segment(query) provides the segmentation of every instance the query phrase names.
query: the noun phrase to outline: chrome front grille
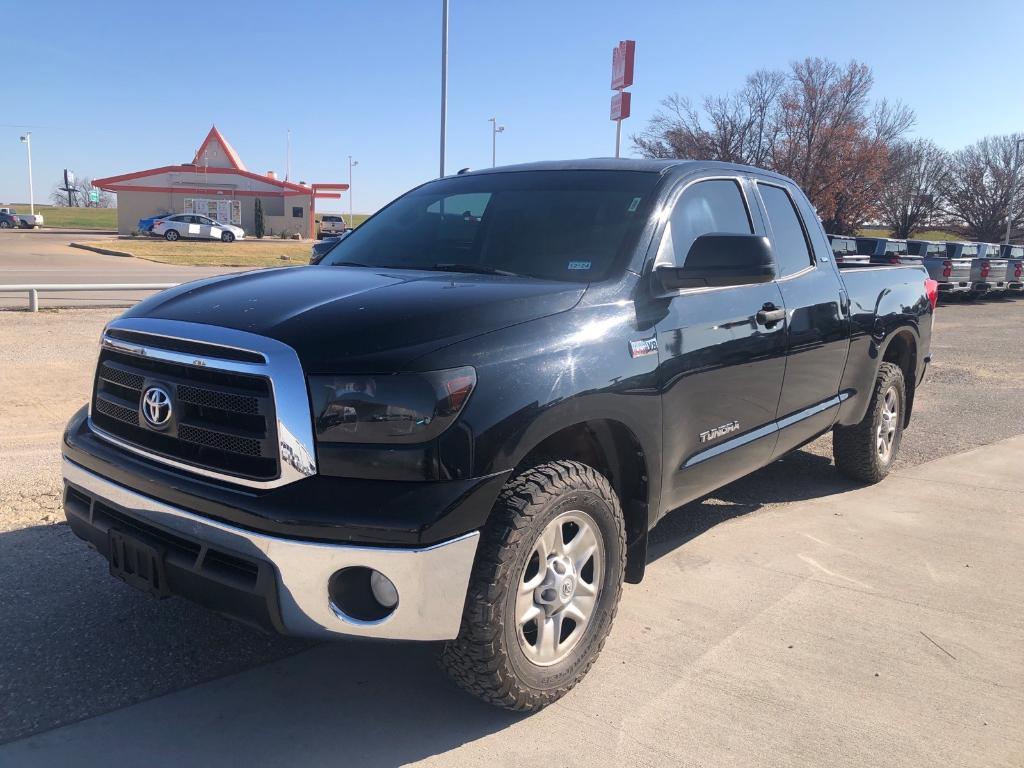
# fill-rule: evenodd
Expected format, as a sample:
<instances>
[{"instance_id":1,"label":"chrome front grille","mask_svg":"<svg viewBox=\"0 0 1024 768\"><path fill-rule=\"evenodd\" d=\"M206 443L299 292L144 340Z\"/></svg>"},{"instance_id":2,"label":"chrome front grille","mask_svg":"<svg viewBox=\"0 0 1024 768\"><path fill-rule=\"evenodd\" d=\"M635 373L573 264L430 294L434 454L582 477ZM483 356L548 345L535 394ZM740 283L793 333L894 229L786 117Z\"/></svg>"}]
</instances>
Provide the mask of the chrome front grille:
<instances>
[{"instance_id":1,"label":"chrome front grille","mask_svg":"<svg viewBox=\"0 0 1024 768\"><path fill-rule=\"evenodd\" d=\"M226 474L256 480L271 480L279 474L274 405L269 381L265 378L153 359L106 348L100 355L93 401L93 421L100 429L135 446L162 456ZM143 416L142 397L151 385L170 393L172 418L164 428L153 427Z\"/></svg>"},{"instance_id":2,"label":"chrome front grille","mask_svg":"<svg viewBox=\"0 0 1024 768\"><path fill-rule=\"evenodd\" d=\"M240 485L269 488L293 482L316 473L312 423L304 373L295 351L281 342L247 332L203 324L146 318L126 318L113 321L105 330L96 371L89 423L97 435L125 450L184 471ZM154 425L144 414L144 394L155 386L169 395L171 415L166 423Z\"/></svg>"}]
</instances>

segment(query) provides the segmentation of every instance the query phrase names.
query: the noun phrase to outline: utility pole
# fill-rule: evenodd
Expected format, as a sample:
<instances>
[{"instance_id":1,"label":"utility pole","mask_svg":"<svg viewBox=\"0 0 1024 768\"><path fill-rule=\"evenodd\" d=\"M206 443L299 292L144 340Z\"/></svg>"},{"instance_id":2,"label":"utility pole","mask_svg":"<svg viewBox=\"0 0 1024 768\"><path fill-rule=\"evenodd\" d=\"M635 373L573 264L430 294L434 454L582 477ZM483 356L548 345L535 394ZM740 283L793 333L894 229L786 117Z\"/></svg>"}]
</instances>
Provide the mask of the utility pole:
<instances>
[{"instance_id":1,"label":"utility pole","mask_svg":"<svg viewBox=\"0 0 1024 768\"><path fill-rule=\"evenodd\" d=\"M354 227L353 218L353 209L352 190L353 176L352 171L353 167L359 164L358 160L353 161L352 156L348 154L349 189L349 220L348 224L350 229Z\"/></svg>"},{"instance_id":2,"label":"utility pole","mask_svg":"<svg viewBox=\"0 0 1024 768\"><path fill-rule=\"evenodd\" d=\"M488 119L492 124L492 168L496 166L496 137L498 133L504 132L505 128L504 126L498 126L495 119L497 118L493 117Z\"/></svg>"},{"instance_id":3,"label":"utility pole","mask_svg":"<svg viewBox=\"0 0 1024 768\"><path fill-rule=\"evenodd\" d=\"M286 129L286 166L285 181L289 181L290 171L290 129Z\"/></svg>"},{"instance_id":4,"label":"utility pole","mask_svg":"<svg viewBox=\"0 0 1024 768\"><path fill-rule=\"evenodd\" d=\"M442 0L442 46L441 69L441 103L440 126L440 177L445 176L446 125L447 97L448 38L448 22L449 0Z\"/></svg>"},{"instance_id":5,"label":"utility pole","mask_svg":"<svg viewBox=\"0 0 1024 768\"><path fill-rule=\"evenodd\" d=\"M1010 195L1008 206L1007 219L1007 226L1005 240L1006 245L1010 244L1011 229L1013 217L1013 210L1015 199L1015 192L1020 183L1017 176L1020 172L1020 148L1024 141L1024 136L1016 139L1015 143L1014 160L1014 170L1012 177Z\"/></svg>"},{"instance_id":6,"label":"utility pole","mask_svg":"<svg viewBox=\"0 0 1024 768\"><path fill-rule=\"evenodd\" d=\"M30 215L34 215L34 197L32 171L31 135L31 132L26 132L26 134L21 136L20 141L26 144L27 148L29 185L30 197Z\"/></svg>"}]
</instances>

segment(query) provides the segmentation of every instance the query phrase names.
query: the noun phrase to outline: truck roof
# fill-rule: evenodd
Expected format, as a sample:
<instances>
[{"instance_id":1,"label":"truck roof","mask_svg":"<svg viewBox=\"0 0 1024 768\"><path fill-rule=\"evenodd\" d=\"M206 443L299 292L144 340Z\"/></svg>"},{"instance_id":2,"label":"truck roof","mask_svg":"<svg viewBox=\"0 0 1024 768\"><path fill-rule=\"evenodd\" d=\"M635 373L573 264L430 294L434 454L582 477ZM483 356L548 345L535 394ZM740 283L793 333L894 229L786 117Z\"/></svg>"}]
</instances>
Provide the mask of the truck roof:
<instances>
[{"instance_id":1,"label":"truck roof","mask_svg":"<svg viewBox=\"0 0 1024 768\"><path fill-rule=\"evenodd\" d=\"M664 159L609 158L599 158L541 161L467 171L461 175L481 175L493 173L523 172L527 171L618 170L659 173L664 173L673 168L688 166L694 170L705 169L713 169L744 172L756 172L782 179L788 178L777 173L756 167L718 161L698 160Z\"/></svg>"}]
</instances>

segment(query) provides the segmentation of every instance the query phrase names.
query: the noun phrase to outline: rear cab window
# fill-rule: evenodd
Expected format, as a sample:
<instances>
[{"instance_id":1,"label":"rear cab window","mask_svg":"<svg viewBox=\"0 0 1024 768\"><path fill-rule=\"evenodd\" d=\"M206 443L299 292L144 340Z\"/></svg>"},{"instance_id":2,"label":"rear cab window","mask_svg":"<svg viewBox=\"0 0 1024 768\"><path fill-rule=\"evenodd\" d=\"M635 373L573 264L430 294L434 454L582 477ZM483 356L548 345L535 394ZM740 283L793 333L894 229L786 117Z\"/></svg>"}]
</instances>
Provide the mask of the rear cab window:
<instances>
[{"instance_id":1,"label":"rear cab window","mask_svg":"<svg viewBox=\"0 0 1024 768\"><path fill-rule=\"evenodd\" d=\"M804 226L789 192L782 187L758 181L757 187L764 205L772 235L773 246L779 278L798 273L813 265L808 241Z\"/></svg>"}]
</instances>

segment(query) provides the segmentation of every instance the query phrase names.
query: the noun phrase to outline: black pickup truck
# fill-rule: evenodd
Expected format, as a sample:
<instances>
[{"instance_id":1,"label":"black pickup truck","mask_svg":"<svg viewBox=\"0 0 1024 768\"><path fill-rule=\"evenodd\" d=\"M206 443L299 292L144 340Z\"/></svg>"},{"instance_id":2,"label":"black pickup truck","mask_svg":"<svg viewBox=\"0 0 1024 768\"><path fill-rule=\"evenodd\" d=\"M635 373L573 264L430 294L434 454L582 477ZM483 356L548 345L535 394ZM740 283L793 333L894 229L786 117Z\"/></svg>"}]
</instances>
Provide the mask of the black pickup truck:
<instances>
[{"instance_id":1,"label":"black pickup truck","mask_svg":"<svg viewBox=\"0 0 1024 768\"><path fill-rule=\"evenodd\" d=\"M572 689L594 663L613 622L623 583L642 580L649 530L665 515L831 431L837 470L866 483L882 480L893 463L928 361L936 287L921 267L863 266L840 271L813 208L793 181L756 168L697 161L591 160L532 164L463 174L426 183L396 200L335 245L316 266L257 271L196 281L149 298L107 325L102 336L91 402L71 419L63 439L66 516L73 531L107 557L112 574L156 596L181 595L266 630L317 638L345 636L443 641L442 664L462 687L492 703L516 709L538 709Z\"/></svg>"}]
</instances>

